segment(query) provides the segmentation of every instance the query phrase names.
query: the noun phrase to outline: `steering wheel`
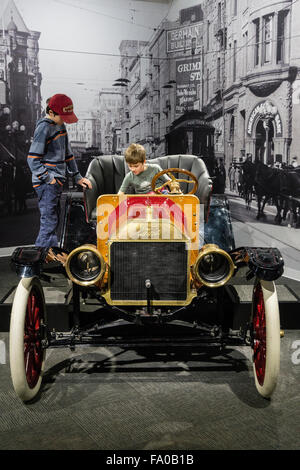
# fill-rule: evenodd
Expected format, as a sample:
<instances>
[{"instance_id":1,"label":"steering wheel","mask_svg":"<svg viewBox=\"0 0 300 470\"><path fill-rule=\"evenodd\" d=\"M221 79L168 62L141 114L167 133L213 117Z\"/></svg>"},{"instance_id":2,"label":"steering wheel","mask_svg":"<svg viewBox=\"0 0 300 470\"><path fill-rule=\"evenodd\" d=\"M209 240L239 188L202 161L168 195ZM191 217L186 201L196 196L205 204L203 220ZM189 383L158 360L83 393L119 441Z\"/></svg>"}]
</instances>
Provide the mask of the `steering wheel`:
<instances>
[{"instance_id":1,"label":"steering wheel","mask_svg":"<svg viewBox=\"0 0 300 470\"><path fill-rule=\"evenodd\" d=\"M193 188L186 194L193 194L197 191L198 187L198 182L196 176L191 172L187 170L178 168L172 168L166 169L161 171L154 176L151 183L152 189L156 194L167 185L171 186L170 187L170 192L174 194L181 193L179 182L183 182L194 185ZM163 174L167 174L171 179L171 181L166 182L158 188L155 187L156 182ZM180 179L174 177L173 172L186 174L192 178L192 180ZM173 190L172 188L173 185Z\"/></svg>"}]
</instances>

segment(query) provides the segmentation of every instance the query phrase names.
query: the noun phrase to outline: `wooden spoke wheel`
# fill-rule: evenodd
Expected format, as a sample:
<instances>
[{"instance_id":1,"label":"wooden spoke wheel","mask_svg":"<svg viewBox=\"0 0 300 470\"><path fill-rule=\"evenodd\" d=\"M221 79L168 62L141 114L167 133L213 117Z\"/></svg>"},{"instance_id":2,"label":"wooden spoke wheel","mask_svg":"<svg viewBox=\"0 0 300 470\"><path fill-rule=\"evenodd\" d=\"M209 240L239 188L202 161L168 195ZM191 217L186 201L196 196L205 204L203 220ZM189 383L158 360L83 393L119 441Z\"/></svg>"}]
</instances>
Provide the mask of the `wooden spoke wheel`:
<instances>
[{"instance_id":1,"label":"wooden spoke wheel","mask_svg":"<svg viewBox=\"0 0 300 470\"><path fill-rule=\"evenodd\" d=\"M280 367L280 325L278 299L274 282L260 280L256 280L253 291L252 312L252 316L251 320L252 326L253 368L256 388L261 395L267 398L271 396L276 386L278 376Z\"/></svg>"},{"instance_id":2,"label":"wooden spoke wheel","mask_svg":"<svg viewBox=\"0 0 300 470\"><path fill-rule=\"evenodd\" d=\"M45 303L43 291L40 281L37 277L21 279L15 293L11 314L9 346L11 376L14 388L18 396L24 401L28 401L34 398L38 392L40 388L45 361L45 349L43 346L43 340L46 334L45 330L46 314Z\"/></svg>"}]
</instances>

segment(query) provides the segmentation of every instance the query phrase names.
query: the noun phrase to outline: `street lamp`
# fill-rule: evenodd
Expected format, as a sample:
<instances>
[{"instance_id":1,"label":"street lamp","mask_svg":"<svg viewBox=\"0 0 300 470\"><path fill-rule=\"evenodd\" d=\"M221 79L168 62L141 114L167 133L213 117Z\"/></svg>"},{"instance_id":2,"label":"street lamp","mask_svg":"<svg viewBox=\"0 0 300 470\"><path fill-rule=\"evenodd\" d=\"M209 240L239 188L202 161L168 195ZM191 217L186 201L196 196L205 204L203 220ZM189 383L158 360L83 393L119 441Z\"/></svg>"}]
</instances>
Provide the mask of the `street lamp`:
<instances>
[{"instance_id":1,"label":"street lamp","mask_svg":"<svg viewBox=\"0 0 300 470\"><path fill-rule=\"evenodd\" d=\"M2 109L2 114L7 115L11 114L10 113L10 108L6 106Z\"/></svg>"},{"instance_id":2,"label":"street lamp","mask_svg":"<svg viewBox=\"0 0 300 470\"><path fill-rule=\"evenodd\" d=\"M10 108L6 106L5 105L2 109L0 104L0 127L2 127L3 128L8 121L9 119L10 112Z\"/></svg>"},{"instance_id":3,"label":"street lamp","mask_svg":"<svg viewBox=\"0 0 300 470\"><path fill-rule=\"evenodd\" d=\"M119 82L117 83L115 83L111 86L125 87L127 87L127 84Z\"/></svg>"},{"instance_id":4,"label":"street lamp","mask_svg":"<svg viewBox=\"0 0 300 470\"><path fill-rule=\"evenodd\" d=\"M18 143L17 141L20 135L21 136L23 137L26 129L25 125L21 124L18 121L14 120L10 126L10 124L6 125L5 129L10 139L13 139L13 144L14 148L15 158L17 161L18 153Z\"/></svg>"},{"instance_id":5,"label":"street lamp","mask_svg":"<svg viewBox=\"0 0 300 470\"><path fill-rule=\"evenodd\" d=\"M116 79L114 84L112 85L114 86L127 87L130 82L130 80L126 78L119 78L117 79Z\"/></svg>"},{"instance_id":6,"label":"street lamp","mask_svg":"<svg viewBox=\"0 0 300 470\"><path fill-rule=\"evenodd\" d=\"M114 81L119 82L129 83L131 81L129 79L125 78L119 78Z\"/></svg>"}]
</instances>

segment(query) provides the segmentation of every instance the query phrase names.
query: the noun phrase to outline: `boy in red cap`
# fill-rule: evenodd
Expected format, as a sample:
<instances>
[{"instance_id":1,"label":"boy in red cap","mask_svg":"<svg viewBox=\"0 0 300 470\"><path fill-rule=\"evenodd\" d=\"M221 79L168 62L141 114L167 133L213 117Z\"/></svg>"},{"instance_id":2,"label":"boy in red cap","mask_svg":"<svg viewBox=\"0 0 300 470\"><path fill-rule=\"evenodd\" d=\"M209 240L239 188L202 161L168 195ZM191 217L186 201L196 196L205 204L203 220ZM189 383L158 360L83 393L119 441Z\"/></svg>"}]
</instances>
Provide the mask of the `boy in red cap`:
<instances>
[{"instance_id":1,"label":"boy in red cap","mask_svg":"<svg viewBox=\"0 0 300 470\"><path fill-rule=\"evenodd\" d=\"M27 160L32 173L32 182L38 197L38 201L40 212L40 230L35 243L36 246L48 248L58 246L58 241L56 232L59 222L60 200L67 172L75 178L76 183L84 187L92 188L91 182L80 174L68 140L66 128L64 123L74 123L79 121L74 113L72 100L67 96L63 94L56 94L47 100L46 117L38 120L29 152Z\"/></svg>"}]
</instances>

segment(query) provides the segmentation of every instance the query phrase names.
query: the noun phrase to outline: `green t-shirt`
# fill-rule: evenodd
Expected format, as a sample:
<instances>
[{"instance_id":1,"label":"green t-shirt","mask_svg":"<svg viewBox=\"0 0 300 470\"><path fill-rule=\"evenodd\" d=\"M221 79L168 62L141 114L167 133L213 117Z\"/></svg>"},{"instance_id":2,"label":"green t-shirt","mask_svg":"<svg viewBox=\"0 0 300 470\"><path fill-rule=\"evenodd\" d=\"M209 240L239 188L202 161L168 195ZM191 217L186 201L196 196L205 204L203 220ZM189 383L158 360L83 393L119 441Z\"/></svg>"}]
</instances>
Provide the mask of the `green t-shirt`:
<instances>
[{"instance_id":1,"label":"green t-shirt","mask_svg":"<svg viewBox=\"0 0 300 470\"><path fill-rule=\"evenodd\" d=\"M148 193L152 191L151 184L153 177L159 172L163 169L157 164L147 164L146 169L138 175L134 175L131 171L128 172L123 181L119 191L120 191L126 194L131 188L135 194L143 194ZM167 181L171 179L165 174L156 181L156 186L160 186Z\"/></svg>"}]
</instances>

